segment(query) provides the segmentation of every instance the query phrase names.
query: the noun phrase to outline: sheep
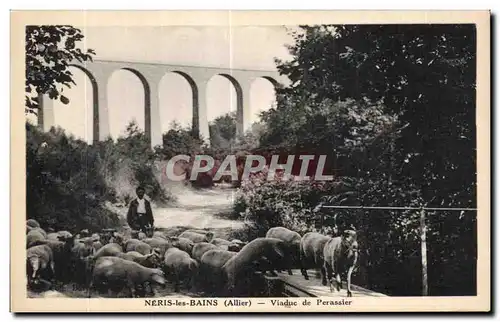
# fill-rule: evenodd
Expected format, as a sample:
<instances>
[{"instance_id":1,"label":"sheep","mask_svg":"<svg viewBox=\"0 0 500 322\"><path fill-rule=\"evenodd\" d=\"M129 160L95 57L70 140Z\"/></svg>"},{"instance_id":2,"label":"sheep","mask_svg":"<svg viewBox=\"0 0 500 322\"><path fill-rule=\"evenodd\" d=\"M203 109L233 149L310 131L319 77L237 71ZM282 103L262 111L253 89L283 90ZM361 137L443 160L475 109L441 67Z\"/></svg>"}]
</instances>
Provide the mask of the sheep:
<instances>
[{"instance_id":1,"label":"sheep","mask_svg":"<svg viewBox=\"0 0 500 322\"><path fill-rule=\"evenodd\" d=\"M236 252L240 251L245 244L242 242L238 240L230 241L220 238L213 238L210 243L215 245L219 247L221 249Z\"/></svg>"},{"instance_id":2,"label":"sheep","mask_svg":"<svg viewBox=\"0 0 500 322\"><path fill-rule=\"evenodd\" d=\"M105 245L95 252L94 257L96 259L107 256L116 256L121 253L123 252L123 251L122 247L118 244L114 243L110 243Z\"/></svg>"},{"instance_id":3,"label":"sheep","mask_svg":"<svg viewBox=\"0 0 500 322\"><path fill-rule=\"evenodd\" d=\"M332 238L325 244L323 252L324 256L324 269L328 279L330 282L330 290L333 291L333 282L335 279L337 291L340 291L342 283L341 282L341 275L346 274L347 284L347 296L352 298L351 283L351 275L358 261L358 244L356 240L356 231L352 230L345 230L341 236Z\"/></svg>"},{"instance_id":4,"label":"sheep","mask_svg":"<svg viewBox=\"0 0 500 322\"><path fill-rule=\"evenodd\" d=\"M200 260L200 277L202 277L206 288L210 290L218 289L222 287L223 279L223 273L222 268L227 261L231 258L237 254L237 252L234 252L217 249L209 250L203 254Z\"/></svg>"},{"instance_id":5,"label":"sheep","mask_svg":"<svg viewBox=\"0 0 500 322\"><path fill-rule=\"evenodd\" d=\"M96 260L92 275L91 282L88 289L88 297L91 298L91 292L93 288L102 286L103 284L123 286L129 289L131 297L135 297L137 289L139 286L145 289L146 283L150 283L151 293L155 294L151 284L156 283L164 286L166 282L163 272L159 269L147 268L135 262L116 257L102 257Z\"/></svg>"},{"instance_id":6,"label":"sheep","mask_svg":"<svg viewBox=\"0 0 500 322\"><path fill-rule=\"evenodd\" d=\"M72 238L73 235L70 232L66 231L60 231L58 232L54 232L48 233L46 238L50 240L58 241L60 236L64 237L66 239Z\"/></svg>"},{"instance_id":7,"label":"sheep","mask_svg":"<svg viewBox=\"0 0 500 322\"><path fill-rule=\"evenodd\" d=\"M26 221L26 225L32 228L39 228L41 227L39 223L34 219L29 219Z\"/></svg>"},{"instance_id":8,"label":"sheep","mask_svg":"<svg viewBox=\"0 0 500 322\"><path fill-rule=\"evenodd\" d=\"M210 243L215 245L218 246L225 245L229 245L233 243L225 239L219 238L213 238L210 242Z\"/></svg>"},{"instance_id":9,"label":"sheep","mask_svg":"<svg viewBox=\"0 0 500 322\"><path fill-rule=\"evenodd\" d=\"M60 236L62 236L66 238L71 238L73 236L70 232L66 231L59 231L58 234Z\"/></svg>"},{"instance_id":10,"label":"sheep","mask_svg":"<svg viewBox=\"0 0 500 322\"><path fill-rule=\"evenodd\" d=\"M210 243L204 242L200 242L202 243L196 243L193 248L192 253L192 258L200 262L202 257L204 253L212 249L216 249L219 247L215 245Z\"/></svg>"},{"instance_id":11,"label":"sheep","mask_svg":"<svg viewBox=\"0 0 500 322\"><path fill-rule=\"evenodd\" d=\"M195 243L202 242L209 242L213 239L214 235L212 232L207 232L204 234L197 233L195 232L186 231L184 232L177 237L181 238L185 238L189 239Z\"/></svg>"},{"instance_id":12,"label":"sheep","mask_svg":"<svg viewBox=\"0 0 500 322\"><path fill-rule=\"evenodd\" d=\"M31 245L34 245L37 241L41 241L46 240L46 236L48 235L43 235L40 230L36 230L34 229L29 232L28 233L26 237L26 244L27 248L31 247Z\"/></svg>"},{"instance_id":13,"label":"sheep","mask_svg":"<svg viewBox=\"0 0 500 322\"><path fill-rule=\"evenodd\" d=\"M194 242L191 240L187 238L179 237L170 237L172 244L172 246L180 249L190 254L192 253L192 250L194 246Z\"/></svg>"},{"instance_id":14,"label":"sheep","mask_svg":"<svg viewBox=\"0 0 500 322\"><path fill-rule=\"evenodd\" d=\"M174 283L174 288L175 292L179 292L180 286L180 281L187 281L192 288L194 279L198 272L199 266L197 261L191 258L188 253L179 249L175 247L170 247L166 252L164 256L164 266L165 272L169 273L173 277Z\"/></svg>"},{"instance_id":15,"label":"sheep","mask_svg":"<svg viewBox=\"0 0 500 322\"><path fill-rule=\"evenodd\" d=\"M55 277L59 280L64 282L68 282L68 273L70 270L70 262L73 244L73 240L75 237L66 238L60 235L57 241L53 240L41 240L34 242L38 245L45 245L49 246L52 251L55 265L57 268L57 273Z\"/></svg>"},{"instance_id":16,"label":"sheep","mask_svg":"<svg viewBox=\"0 0 500 322\"><path fill-rule=\"evenodd\" d=\"M153 249L158 249L161 255L165 254L166 250L171 247L172 247L172 243L170 239L171 238L164 238L155 237L151 238L147 238L143 240L142 241L147 244Z\"/></svg>"},{"instance_id":17,"label":"sheep","mask_svg":"<svg viewBox=\"0 0 500 322\"><path fill-rule=\"evenodd\" d=\"M90 237L90 231L87 229L83 229L78 233L80 234L78 234L80 238Z\"/></svg>"},{"instance_id":18,"label":"sheep","mask_svg":"<svg viewBox=\"0 0 500 322\"><path fill-rule=\"evenodd\" d=\"M155 231L153 234L152 238L159 238L166 239L169 237L165 236L165 234L159 231Z\"/></svg>"},{"instance_id":19,"label":"sheep","mask_svg":"<svg viewBox=\"0 0 500 322\"><path fill-rule=\"evenodd\" d=\"M28 283L31 284L41 277L43 273L50 271L51 278L55 278L55 265L54 260L53 253L51 249L48 245L37 245L27 249L27 271Z\"/></svg>"},{"instance_id":20,"label":"sheep","mask_svg":"<svg viewBox=\"0 0 500 322\"><path fill-rule=\"evenodd\" d=\"M80 238L75 239L74 244L75 246L82 242L84 243L87 242L92 242L92 246L94 247L95 251L97 251L101 248L103 247L103 243L101 242L99 234L95 233L91 235L93 236Z\"/></svg>"},{"instance_id":21,"label":"sheep","mask_svg":"<svg viewBox=\"0 0 500 322\"><path fill-rule=\"evenodd\" d=\"M59 234L54 232L50 233L48 233L47 236L47 240L58 241L59 239Z\"/></svg>"},{"instance_id":22,"label":"sheep","mask_svg":"<svg viewBox=\"0 0 500 322\"><path fill-rule=\"evenodd\" d=\"M133 251L136 251L144 255L151 253L151 246L144 242L136 239L130 239L125 242L125 248L124 246L125 252Z\"/></svg>"},{"instance_id":23,"label":"sheep","mask_svg":"<svg viewBox=\"0 0 500 322\"><path fill-rule=\"evenodd\" d=\"M322 285L327 285L326 276L324 269L324 255L323 251L326 244L332 238L315 232L309 232L304 235L301 240L300 247L301 273L307 281L309 278L306 268L315 268L321 270Z\"/></svg>"},{"instance_id":24,"label":"sheep","mask_svg":"<svg viewBox=\"0 0 500 322\"><path fill-rule=\"evenodd\" d=\"M71 258L72 266L74 270L74 275L77 283L88 284L89 272L91 270L93 261L93 256L95 252L93 245L93 241L90 239L85 239L83 240L79 240L77 244L72 248L71 254L72 254Z\"/></svg>"},{"instance_id":25,"label":"sheep","mask_svg":"<svg viewBox=\"0 0 500 322\"><path fill-rule=\"evenodd\" d=\"M135 230L132 230L131 232L131 236L133 239L142 240L148 238L146 234L144 232Z\"/></svg>"},{"instance_id":26,"label":"sheep","mask_svg":"<svg viewBox=\"0 0 500 322\"><path fill-rule=\"evenodd\" d=\"M96 251L100 250L103 246L103 244L98 240L96 241L94 240L92 245L95 250Z\"/></svg>"},{"instance_id":27,"label":"sheep","mask_svg":"<svg viewBox=\"0 0 500 322\"><path fill-rule=\"evenodd\" d=\"M146 255L143 255L137 252L133 251L132 252L122 253L121 253L117 255L116 256L126 260L133 261L145 267L152 268L157 268L161 266L161 260L160 255L154 252L150 254Z\"/></svg>"},{"instance_id":28,"label":"sheep","mask_svg":"<svg viewBox=\"0 0 500 322\"><path fill-rule=\"evenodd\" d=\"M222 268L227 285L227 290L231 292L237 289L237 282L250 282L246 279L251 276L255 267L255 262L260 262L264 256L268 260L270 265L275 266L279 266L284 264L286 268L289 259L288 248L284 241L274 238L256 238L250 242L244 247L233 257L226 262Z\"/></svg>"},{"instance_id":29,"label":"sheep","mask_svg":"<svg viewBox=\"0 0 500 322\"><path fill-rule=\"evenodd\" d=\"M95 253L95 249L93 247L93 241L90 239L84 239L82 240L78 240L72 249L72 253L73 257L78 258L84 258L94 254Z\"/></svg>"},{"instance_id":30,"label":"sheep","mask_svg":"<svg viewBox=\"0 0 500 322\"><path fill-rule=\"evenodd\" d=\"M34 228L32 227L26 226L30 228L28 228L28 232L27 232L28 234L33 231L39 232L40 234L44 236L45 240L47 237L47 232L43 229L39 227L34 227Z\"/></svg>"},{"instance_id":31,"label":"sheep","mask_svg":"<svg viewBox=\"0 0 500 322\"><path fill-rule=\"evenodd\" d=\"M241 250L241 248L242 248L247 244L249 243L245 242L244 242L238 239L234 239L230 241L233 244L235 244L239 246Z\"/></svg>"},{"instance_id":32,"label":"sheep","mask_svg":"<svg viewBox=\"0 0 500 322\"><path fill-rule=\"evenodd\" d=\"M276 238L284 241L290 247L290 251L293 257L292 262L295 264L299 264L300 258L300 249L301 237L298 233L283 227L274 227L269 229L265 236L268 238ZM289 266L288 271L288 275L293 275L291 268Z\"/></svg>"}]
</instances>

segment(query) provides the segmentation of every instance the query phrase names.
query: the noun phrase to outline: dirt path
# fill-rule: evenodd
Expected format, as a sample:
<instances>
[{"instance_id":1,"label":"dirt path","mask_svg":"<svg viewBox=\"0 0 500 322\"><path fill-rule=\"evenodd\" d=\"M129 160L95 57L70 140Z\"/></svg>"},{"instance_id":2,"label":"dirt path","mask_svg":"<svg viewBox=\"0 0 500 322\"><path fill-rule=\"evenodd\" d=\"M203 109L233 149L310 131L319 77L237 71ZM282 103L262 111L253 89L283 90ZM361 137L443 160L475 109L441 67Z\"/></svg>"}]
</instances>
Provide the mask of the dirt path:
<instances>
[{"instance_id":1,"label":"dirt path","mask_svg":"<svg viewBox=\"0 0 500 322\"><path fill-rule=\"evenodd\" d=\"M235 221L221 218L216 215L231 211L235 191L232 189L215 188L215 189L196 191L190 189L186 189L175 194L178 199L176 205L165 208L154 208L153 210L155 221L155 226L159 228L167 228L175 226L189 226L197 228L228 228L237 229L243 226L242 221Z\"/></svg>"}]
</instances>

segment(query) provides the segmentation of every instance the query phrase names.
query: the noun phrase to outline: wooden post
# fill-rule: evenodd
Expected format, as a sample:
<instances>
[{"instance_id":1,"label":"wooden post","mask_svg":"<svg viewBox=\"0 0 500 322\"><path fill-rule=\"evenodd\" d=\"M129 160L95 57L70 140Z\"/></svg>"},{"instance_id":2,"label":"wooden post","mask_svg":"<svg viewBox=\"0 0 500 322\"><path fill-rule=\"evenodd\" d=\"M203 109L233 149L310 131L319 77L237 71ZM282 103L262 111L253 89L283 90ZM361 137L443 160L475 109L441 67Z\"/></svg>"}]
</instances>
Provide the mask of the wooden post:
<instances>
[{"instance_id":1,"label":"wooden post","mask_svg":"<svg viewBox=\"0 0 500 322\"><path fill-rule=\"evenodd\" d=\"M425 219L425 210L422 209L420 212L420 219L421 241L421 252L422 274L422 296L428 296L428 284L427 263L427 256L426 233L426 228L427 230Z\"/></svg>"}]
</instances>

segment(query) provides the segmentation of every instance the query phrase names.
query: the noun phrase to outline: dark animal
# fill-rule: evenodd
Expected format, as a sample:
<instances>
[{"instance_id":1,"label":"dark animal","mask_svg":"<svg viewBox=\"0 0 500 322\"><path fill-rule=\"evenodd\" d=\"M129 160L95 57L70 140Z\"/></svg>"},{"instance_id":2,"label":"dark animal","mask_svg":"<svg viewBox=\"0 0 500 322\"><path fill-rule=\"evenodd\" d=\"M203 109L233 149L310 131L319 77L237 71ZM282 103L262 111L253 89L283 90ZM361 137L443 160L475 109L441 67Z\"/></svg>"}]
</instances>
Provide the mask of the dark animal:
<instances>
[{"instance_id":1,"label":"dark animal","mask_svg":"<svg viewBox=\"0 0 500 322\"><path fill-rule=\"evenodd\" d=\"M322 284L327 286L326 274L324 270L324 255L323 251L326 244L332 238L315 232L305 233L301 240L300 247L301 273L307 281L309 277L306 269L313 268L321 270Z\"/></svg>"},{"instance_id":2,"label":"dark animal","mask_svg":"<svg viewBox=\"0 0 500 322\"><path fill-rule=\"evenodd\" d=\"M291 262L295 265L300 265L300 249L301 237L298 233L283 227L274 227L269 229L266 235L267 238L276 238L281 240L285 242L288 246L290 250L289 251L292 256ZM293 267L288 267L287 269L289 275L293 275L291 268Z\"/></svg>"},{"instance_id":3,"label":"dark animal","mask_svg":"<svg viewBox=\"0 0 500 322\"><path fill-rule=\"evenodd\" d=\"M146 283L149 284L151 292L154 296L154 291L152 287L153 282L164 286L166 282L163 272L159 269L154 269L145 267L135 262L116 257L102 257L96 260L95 265L93 269L91 282L88 289L88 297L91 297L91 293L94 288L99 288L104 285L111 286L109 285L125 287L129 289L131 297L135 297L138 288L146 289Z\"/></svg>"},{"instance_id":4,"label":"dark animal","mask_svg":"<svg viewBox=\"0 0 500 322\"><path fill-rule=\"evenodd\" d=\"M289 259L288 249L284 241L274 238L256 238L250 242L244 247L233 257L226 262L222 268L225 276L228 294L230 294L235 292L238 293L240 288L239 284L243 285L251 282L255 268L255 262L262 261L264 257L270 266L278 267L282 265L286 266Z\"/></svg>"}]
</instances>

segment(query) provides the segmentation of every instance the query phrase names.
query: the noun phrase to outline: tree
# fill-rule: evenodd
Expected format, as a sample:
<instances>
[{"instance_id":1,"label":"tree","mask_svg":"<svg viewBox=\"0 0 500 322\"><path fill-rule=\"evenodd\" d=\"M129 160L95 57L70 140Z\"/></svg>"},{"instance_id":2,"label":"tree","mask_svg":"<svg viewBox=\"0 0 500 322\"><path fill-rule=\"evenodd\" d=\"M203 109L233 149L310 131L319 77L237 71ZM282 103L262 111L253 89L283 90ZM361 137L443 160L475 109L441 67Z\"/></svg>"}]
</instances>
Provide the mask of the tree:
<instances>
[{"instance_id":1,"label":"tree","mask_svg":"<svg viewBox=\"0 0 500 322\"><path fill-rule=\"evenodd\" d=\"M313 132L324 132L320 128L325 125L321 118L312 122L305 121L318 112L309 112L329 100L333 102L348 100L378 102L384 107L383 114L398 116L401 131L394 141L388 139L386 146L391 149L390 159L356 156L355 150L346 149L349 160L360 160L369 165L381 164L387 171L366 171L357 178L350 172L349 177L357 197L348 202L378 205L423 205L457 207L476 207L476 133L475 129L476 71L476 31L474 25L461 24L449 25L374 25L300 26L300 30L293 33L295 43L288 48L293 59L286 61L276 60L279 72L289 78L291 85L277 90L278 108L270 112L268 124L270 131L262 138L261 143L278 145L284 142L300 142L301 136ZM439 212L428 217L430 293L439 295L475 294L476 236L476 216L454 212ZM419 245L408 243L418 241L418 226L410 213L376 213L362 225L369 229L370 245L384 245L382 254L371 252L369 268L379 268L368 275L385 283L386 288L398 288L408 283L408 292L418 293L418 272L401 276L400 271L411 271L408 263L416 258L415 252L406 253ZM390 267L396 268L390 279L384 277ZM383 257L391 261L386 263L379 261ZM310 142L314 143L314 136L309 136Z\"/></svg>"},{"instance_id":2,"label":"tree","mask_svg":"<svg viewBox=\"0 0 500 322\"><path fill-rule=\"evenodd\" d=\"M475 112L475 78L476 68L475 25L458 25L352 25L330 26L302 26L300 31L292 33L296 43L288 48L294 59L285 62L277 60L279 72L290 78L292 86L279 90L281 94L302 101L309 99L320 102L325 99L335 100L349 98L359 99L366 97L374 101L381 101L387 108L388 112L398 114L401 121L407 125L395 147L397 154L395 162L402 165L400 172L393 175L410 177L421 186L425 201L441 200L440 205L475 206L476 157Z\"/></svg>"},{"instance_id":3,"label":"tree","mask_svg":"<svg viewBox=\"0 0 500 322\"><path fill-rule=\"evenodd\" d=\"M91 49L84 51L77 47L77 43L81 42L84 37L80 29L71 26L43 25L38 26L26 26L26 44L25 55L26 53L25 110L26 113L36 113L39 105L38 98L38 94L48 94L51 99L59 99L64 104L69 104L69 99L62 94L64 90L63 85L70 88L71 84L76 85L73 79L73 75L69 69L70 64L75 61L83 62L88 60L92 61L92 56L96 53Z\"/></svg>"},{"instance_id":4,"label":"tree","mask_svg":"<svg viewBox=\"0 0 500 322\"><path fill-rule=\"evenodd\" d=\"M232 112L218 117L211 123L209 128L211 144L216 148L229 149L231 145L236 137L236 113Z\"/></svg>"}]
</instances>

